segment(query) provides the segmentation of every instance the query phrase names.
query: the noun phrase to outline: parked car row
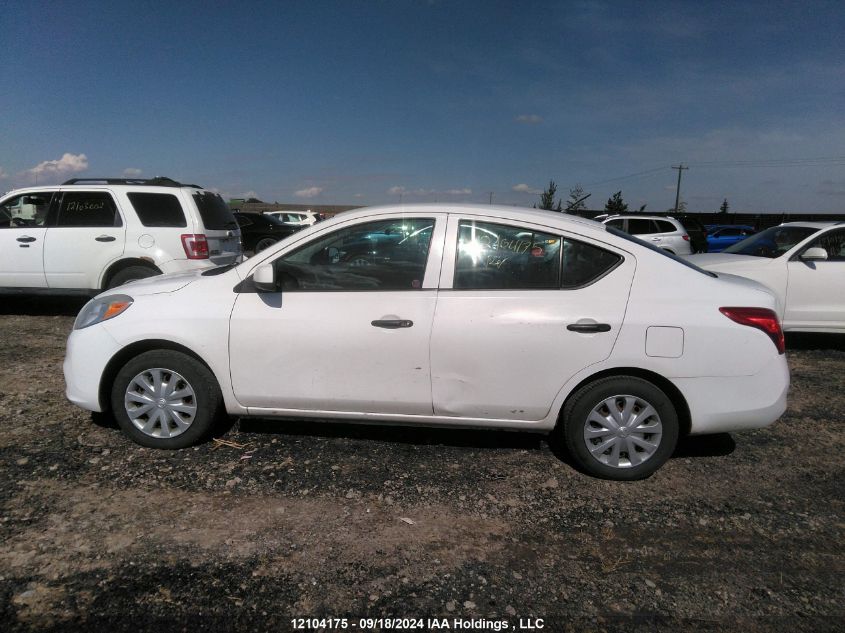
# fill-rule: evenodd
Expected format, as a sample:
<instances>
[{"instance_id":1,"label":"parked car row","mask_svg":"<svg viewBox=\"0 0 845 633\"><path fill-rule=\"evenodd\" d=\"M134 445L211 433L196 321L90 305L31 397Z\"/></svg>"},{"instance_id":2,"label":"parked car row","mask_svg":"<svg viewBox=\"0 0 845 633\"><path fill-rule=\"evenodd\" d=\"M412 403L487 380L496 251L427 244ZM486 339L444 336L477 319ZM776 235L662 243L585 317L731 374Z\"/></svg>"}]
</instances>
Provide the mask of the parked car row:
<instances>
[{"instance_id":1,"label":"parked car row","mask_svg":"<svg viewBox=\"0 0 845 633\"><path fill-rule=\"evenodd\" d=\"M783 330L845 332L845 223L789 223L741 238L752 227L712 227L709 238L717 254L692 254L709 248L702 228L693 217L611 216L600 223L542 211L491 206L421 205L360 209L323 222L292 224L272 213L231 212L220 196L197 186L162 179L73 179L60 186L27 188L0 197L0 287L22 290L105 291L82 308L70 337L64 369L69 400L88 410L111 412L128 436L145 447L180 448L204 439L220 415L353 419L385 423L507 428L553 434L583 471L613 479L637 479L650 475L669 458L681 434L733 431L770 425L783 411L789 379L784 358Z\"/></svg>"}]
</instances>

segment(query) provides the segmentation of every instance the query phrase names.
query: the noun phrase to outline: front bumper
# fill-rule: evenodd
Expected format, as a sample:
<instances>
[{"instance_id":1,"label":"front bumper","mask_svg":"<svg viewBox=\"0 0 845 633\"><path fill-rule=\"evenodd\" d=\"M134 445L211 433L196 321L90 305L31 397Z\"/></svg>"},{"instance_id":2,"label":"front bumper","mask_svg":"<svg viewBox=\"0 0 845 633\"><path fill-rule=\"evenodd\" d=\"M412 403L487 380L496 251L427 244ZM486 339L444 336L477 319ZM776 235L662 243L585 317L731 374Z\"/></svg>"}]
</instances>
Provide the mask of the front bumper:
<instances>
[{"instance_id":1,"label":"front bumper","mask_svg":"<svg viewBox=\"0 0 845 633\"><path fill-rule=\"evenodd\" d=\"M100 402L99 393L102 377L110 359L117 353L120 347L115 340L100 323L87 328L72 331L68 339L63 369L66 385L66 396L68 400L86 410L98 412L103 412L103 403Z\"/></svg>"}]
</instances>

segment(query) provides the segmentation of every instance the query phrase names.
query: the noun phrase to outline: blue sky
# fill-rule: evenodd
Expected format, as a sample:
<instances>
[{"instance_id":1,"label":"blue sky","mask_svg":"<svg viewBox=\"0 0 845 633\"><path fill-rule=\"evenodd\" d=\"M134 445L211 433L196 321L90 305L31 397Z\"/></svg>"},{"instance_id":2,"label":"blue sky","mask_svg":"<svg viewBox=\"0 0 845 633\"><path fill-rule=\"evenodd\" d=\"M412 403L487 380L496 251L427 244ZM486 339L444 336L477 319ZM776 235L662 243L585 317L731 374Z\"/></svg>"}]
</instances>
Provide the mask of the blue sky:
<instances>
[{"instance_id":1,"label":"blue sky","mask_svg":"<svg viewBox=\"0 0 845 633\"><path fill-rule=\"evenodd\" d=\"M296 1L265 3L29 2L11 0L0 5L0 188L59 182L74 176L164 175L213 188L230 197L256 196L266 201L348 204L425 201L488 202L531 205L551 178L564 196L579 182L591 195L588 206L598 208L618 189L630 206L662 211L673 206L678 162L691 166L683 175L682 196L691 211L714 211L725 197L734 211L845 212L845 5L841 2L645 2Z\"/></svg>"}]
</instances>

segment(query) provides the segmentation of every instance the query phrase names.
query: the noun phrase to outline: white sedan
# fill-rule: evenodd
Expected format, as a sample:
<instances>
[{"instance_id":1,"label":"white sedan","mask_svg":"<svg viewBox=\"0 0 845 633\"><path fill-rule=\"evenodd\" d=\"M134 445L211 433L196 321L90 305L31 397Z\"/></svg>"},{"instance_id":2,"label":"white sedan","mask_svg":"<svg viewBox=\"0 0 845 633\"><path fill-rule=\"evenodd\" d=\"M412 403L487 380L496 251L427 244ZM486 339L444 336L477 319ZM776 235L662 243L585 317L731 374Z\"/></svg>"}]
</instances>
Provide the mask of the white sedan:
<instances>
[{"instance_id":1,"label":"white sedan","mask_svg":"<svg viewBox=\"0 0 845 633\"><path fill-rule=\"evenodd\" d=\"M130 439L149 447L182 448L207 438L218 415L353 420L380 423L499 428L554 433L584 471L612 479L638 479L650 475L672 455L680 435L755 429L773 423L785 410L789 377L774 296L759 284L738 277L713 275L612 228L559 213L496 206L408 205L355 210L298 232L239 265L193 274L157 277L121 286L92 300L81 311L70 334L64 367L68 399L87 410L111 412Z\"/></svg>"},{"instance_id":2,"label":"white sedan","mask_svg":"<svg viewBox=\"0 0 845 633\"><path fill-rule=\"evenodd\" d=\"M729 247L720 253L689 256L688 260L703 268L721 273L735 274L755 280L769 288L778 299L778 313L785 331L845 333L845 223L791 222L767 229Z\"/></svg>"}]
</instances>

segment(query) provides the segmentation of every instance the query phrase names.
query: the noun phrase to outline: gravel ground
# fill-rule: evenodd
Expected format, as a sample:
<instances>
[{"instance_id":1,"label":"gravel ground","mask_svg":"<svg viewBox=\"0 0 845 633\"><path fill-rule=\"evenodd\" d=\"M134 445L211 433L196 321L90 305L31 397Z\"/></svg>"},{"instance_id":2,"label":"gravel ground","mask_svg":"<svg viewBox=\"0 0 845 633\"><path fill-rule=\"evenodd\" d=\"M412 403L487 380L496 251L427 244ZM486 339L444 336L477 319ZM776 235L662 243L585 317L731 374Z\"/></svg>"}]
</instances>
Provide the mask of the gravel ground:
<instances>
[{"instance_id":1,"label":"gravel ground","mask_svg":"<svg viewBox=\"0 0 845 633\"><path fill-rule=\"evenodd\" d=\"M669 463L647 481L621 484L591 479L574 470L542 437L503 432L416 430L293 421L239 421L222 437L238 447L211 443L178 452L153 451L133 445L104 420L90 416L64 400L61 370L65 340L81 301L0 297L0 421L0 627L3 631L292 630L294 617L348 617L350 630L379 630L358 619L386 617L445 618L452 631L456 622L494 630L491 622L506 620L510 629L543 624L545 631L845 631L845 576L843 494L845 336L804 336L787 339L793 380L788 413L768 430L687 440Z\"/></svg>"}]
</instances>

